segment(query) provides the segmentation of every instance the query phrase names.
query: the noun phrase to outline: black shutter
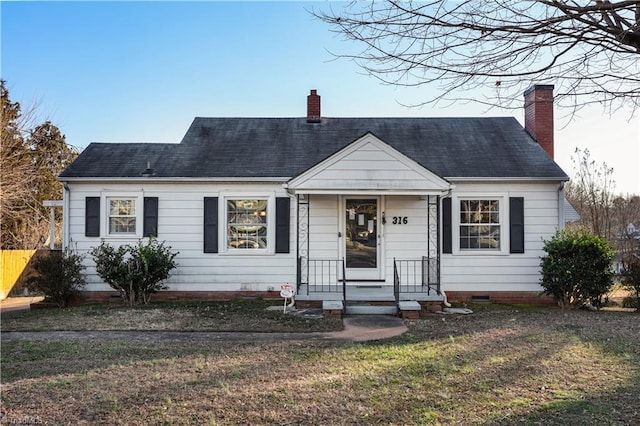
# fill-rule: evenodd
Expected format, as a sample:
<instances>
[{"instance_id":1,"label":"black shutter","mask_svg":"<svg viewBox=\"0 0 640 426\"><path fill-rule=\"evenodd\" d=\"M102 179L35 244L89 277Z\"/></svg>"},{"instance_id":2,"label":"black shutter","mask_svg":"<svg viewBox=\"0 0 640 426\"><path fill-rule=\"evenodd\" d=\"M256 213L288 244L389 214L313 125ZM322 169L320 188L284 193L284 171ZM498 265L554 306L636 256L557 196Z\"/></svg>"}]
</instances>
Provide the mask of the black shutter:
<instances>
[{"instance_id":1,"label":"black shutter","mask_svg":"<svg viewBox=\"0 0 640 426\"><path fill-rule=\"evenodd\" d=\"M450 254L452 253L452 198L444 198L442 201L442 252Z\"/></svg>"},{"instance_id":2,"label":"black shutter","mask_svg":"<svg viewBox=\"0 0 640 426\"><path fill-rule=\"evenodd\" d=\"M290 253L290 248L289 240L290 232L290 199L287 197L276 197L276 242L275 253Z\"/></svg>"},{"instance_id":3,"label":"black shutter","mask_svg":"<svg viewBox=\"0 0 640 426\"><path fill-rule=\"evenodd\" d=\"M218 253L218 197L204 197L204 253Z\"/></svg>"},{"instance_id":4,"label":"black shutter","mask_svg":"<svg viewBox=\"0 0 640 426\"><path fill-rule=\"evenodd\" d=\"M524 197L510 197L509 201L510 217L510 253L525 253L524 244Z\"/></svg>"},{"instance_id":5,"label":"black shutter","mask_svg":"<svg viewBox=\"0 0 640 426\"><path fill-rule=\"evenodd\" d=\"M158 197L144 197L144 210L143 233L143 237L158 237Z\"/></svg>"},{"instance_id":6,"label":"black shutter","mask_svg":"<svg viewBox=\"0 0 640 426\"><path fill-rule=\"evenodd\" d=\"M100 237L100 197L86 197L85 202L85 236L90 237Z\"/></svg>"}]
</instances>

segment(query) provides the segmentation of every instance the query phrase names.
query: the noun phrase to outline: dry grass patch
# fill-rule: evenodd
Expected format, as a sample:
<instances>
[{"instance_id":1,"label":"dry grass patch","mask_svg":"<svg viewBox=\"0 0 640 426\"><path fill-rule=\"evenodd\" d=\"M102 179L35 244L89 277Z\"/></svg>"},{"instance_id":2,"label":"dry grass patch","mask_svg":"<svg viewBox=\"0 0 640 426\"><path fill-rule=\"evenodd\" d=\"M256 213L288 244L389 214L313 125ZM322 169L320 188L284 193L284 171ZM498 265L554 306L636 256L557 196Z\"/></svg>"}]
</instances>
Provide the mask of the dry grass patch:
<instances>
[{"instance_id":1,"label":"dry grass patch","mask_svg":"<svg viewBox=\"0 0 640 426\"><path fill-rule=\"evenodd\" d=\"M2 331L9 331L207 331L292 332L334 331L343 329L341 320L316 318L306 316L284 315L281 310L267 311L268 306L283 306L278 301L240 300L212 301L158 302L136 307L126 307L119 304L99 304L60 309L38 310L8 315L2 318Z\"/></svg>"},{"instance_id":2,"label":"dry grass patch","mask_svg":"<svg viewBox=\"0 0 640 426\"><path fill-rule=\"evenodd\" d=\"M553 309L527 309L495 306L479 307L472 316L440 316L407 322L411 331L400 338L366 344L331 341L250 342L156 341L143 342L87 340L68 342L36 341L5 341L2 348L2 409L8 420L36 416L50 424L350 424L551 425L584 424L622 425L640 423L640 408L637 403L640 392L640 315L614 312L563 312Z\"/></svg>"}]
</instances>

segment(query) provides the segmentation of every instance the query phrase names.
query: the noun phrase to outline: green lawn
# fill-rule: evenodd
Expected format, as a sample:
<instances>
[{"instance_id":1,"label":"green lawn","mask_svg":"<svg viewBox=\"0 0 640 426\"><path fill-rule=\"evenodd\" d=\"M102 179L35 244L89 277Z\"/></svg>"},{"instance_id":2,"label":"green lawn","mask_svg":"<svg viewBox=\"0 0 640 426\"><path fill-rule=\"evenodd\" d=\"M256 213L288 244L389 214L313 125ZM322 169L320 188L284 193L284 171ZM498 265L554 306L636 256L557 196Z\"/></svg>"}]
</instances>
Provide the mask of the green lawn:
<instances>
[{"instance_id":1,"label":"green lawn","mask_svg":"<svg viewBox=\"0 0 640 426\"><path fill-rule=\"evenodd\" d=\"M471 316L438 316L406 322L410 331L399 338L369 343L311 340L257 342L219 341L127 341L123 340L37 341L6 340L2 341L2 411L6 421L35 420L51 424L109 424L136 425L159 424L349 424L546 425L640 425L640 314L619 312L563 312L557 309L480 305Z\"/></svg>"}]
</instances>

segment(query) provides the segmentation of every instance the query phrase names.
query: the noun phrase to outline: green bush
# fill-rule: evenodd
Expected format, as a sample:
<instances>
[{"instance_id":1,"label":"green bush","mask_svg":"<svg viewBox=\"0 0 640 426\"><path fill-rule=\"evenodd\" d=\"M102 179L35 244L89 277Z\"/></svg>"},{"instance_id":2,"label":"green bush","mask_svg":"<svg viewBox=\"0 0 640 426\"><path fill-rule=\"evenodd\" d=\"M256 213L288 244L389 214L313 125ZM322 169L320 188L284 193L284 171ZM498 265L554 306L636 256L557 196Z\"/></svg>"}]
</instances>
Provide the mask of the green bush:
<instances>
[{"instance_id":1,"label":"green bush","mask_svg":"<svg viewBox=\"0 0 640 426\"><path fill-rule=\"evenodd\" d=\"M624 255L622 261L623 269L622 267L621 278L622 283L631 293L631 297L625 298L625 302L628 303L628 307L634 307L640 311L640 249L637 249Z\"/></svg>"},{"instance_id":2,"label":"green bush","mask_svg":"<svg viewBox=\"0 0 640 426\"><path fill-rule=\"evenodd\" d=\"M115 248L103 242L100 246L93 248L90 252L96 264L97 273L106 283L119 292L125 303L131 306L148 303L152 294L168 288L163 281L169 278L171 270L178 267L174 259L178 253L173 253L170 246L167 246L151 237L145 245L141 240L135 245L123 245Z\"/></svg>"},{"instance_id":3,"label":"green bush","mask_svg":"<svg viewBox=\"0 0 640 426\"><path fill-rule=\"evenodd\" d=\"M562 308L577 308L590 305L599 309L604 303L603 298L612 286L614 274L612 270L612 264L615 252L610 243L605 239L584 231L559 231L549 241L545 241L544 249L548 255L542 257L541 263L542 271L541 285L545 289L543 293L555 297Z\"/></svg>"},{"instance_id":4,"label":"green bush","mask_svg":"<svg viewBox=\"0 0 640 426\"><path fill-rule=\"evenodd\" d=\"M86 284L86 280L83 272L86 267L82 264L84 257L67 249L63 251L52 251L46 254L36 255L32 263L33 273L28 279L28 286L44 294L45 300L54 303L60 307L66 306L73 298L79 294Z\"/></svg>"}]
</instances>

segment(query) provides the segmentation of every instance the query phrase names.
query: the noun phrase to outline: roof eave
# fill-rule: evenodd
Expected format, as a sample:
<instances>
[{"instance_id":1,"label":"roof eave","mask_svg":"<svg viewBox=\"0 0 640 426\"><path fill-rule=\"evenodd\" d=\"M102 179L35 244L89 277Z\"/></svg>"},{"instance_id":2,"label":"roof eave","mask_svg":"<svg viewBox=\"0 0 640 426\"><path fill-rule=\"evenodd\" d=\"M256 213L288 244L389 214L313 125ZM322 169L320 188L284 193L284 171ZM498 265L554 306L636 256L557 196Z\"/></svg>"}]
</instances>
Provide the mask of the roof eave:
<instances>
[{"instance_id":1,"label":"roof eave","mask_svg":"<svg viewBox=\"0 0 640 426\"><path fill-rule=\"evenodd\" d=\"M152 176L148 177L68 177L60 176L57 181L64 182L154 182L158 183L163 182L250 182L273 183L287 183L292 177L283 176L269 177L156 177ZM565 182L571 179L567 176L556 176L554 177L445 177L446 181L453 182L507 182L511 181L516 182L533 182L537 181L558 182Z\"/></svg>"},{"instance_id":2,"label":"roof eave","mask_svg":"<svg viewBox=\"0 0 640 426\"><path fill-rule=\"evenodd\" d=\"M64 182L133 182L138 183L142 182L157 183L168 183L177 182L181 183L200 182L215 182L226 183L247 182L270 183L283 183L289 180L291 177L156 177L151 176L147 177L59 177L57 181Z\"/></svg>"},{"instance_id":3,"label":"roof eave","mask_svg":"<svg viewBox=\"0 0 640 426\"><path fill-rule=\"evenodd\" d=\"M549 177L446 177L447 180L451 182L537 182L541 181L550 182L565 182L571 179L567 176L553 176Z\"/></svg>"}]
</instances>

